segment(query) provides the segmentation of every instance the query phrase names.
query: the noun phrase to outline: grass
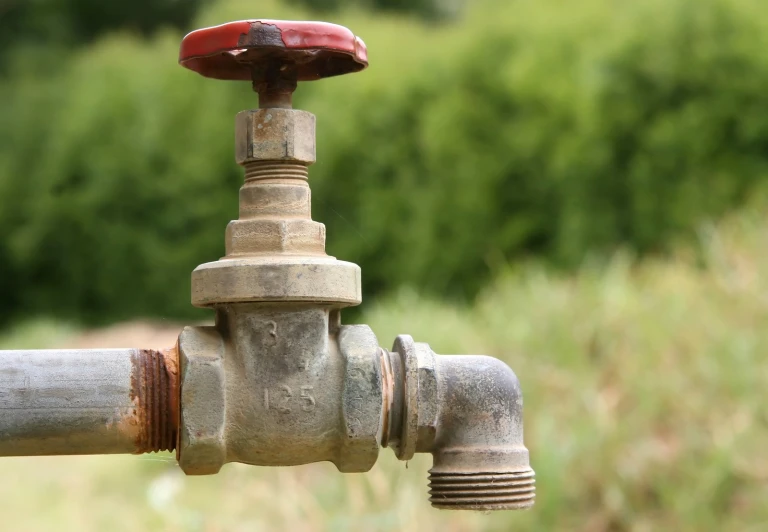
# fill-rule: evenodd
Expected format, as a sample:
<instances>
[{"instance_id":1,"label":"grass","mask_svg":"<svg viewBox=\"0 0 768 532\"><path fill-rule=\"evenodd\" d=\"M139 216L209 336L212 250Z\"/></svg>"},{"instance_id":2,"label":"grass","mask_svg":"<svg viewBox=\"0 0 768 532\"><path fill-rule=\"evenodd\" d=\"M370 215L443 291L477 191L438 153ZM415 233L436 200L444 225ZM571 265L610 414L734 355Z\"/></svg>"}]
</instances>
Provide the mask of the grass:
<instances>
[{"instance_id":1,"label":"grass","mask_svg":"<svg viewBox=\"0 0 768 532\"><path fill-rule=\"evenodd\" d=\"M570 530L601 531L636 530L768 530L768 416L768 219L753 211L701 232L702 250L638 264L622 253L606 264L588 266L573 276L555 275L535 266L523 267L497 280L469 309L425 300L406 290L367 310L365 316L385 346L399 333L407 332L442 353L483 352L505 359L522 380L526 403L526 439L537 474L538 500L532 511L489 514L440 512L429 507L425 488L429 457L420 457L405 466L384 449L374 471L363 475L340 475L329 463L279 470L230 464L216 477L184 478L171 456L42 458L8 458L0 460L0 517L8 530L320 530ZM54 345L73 330L47 322L15 329L0 339L0 348Z\"/></svg>"}]
</instances>

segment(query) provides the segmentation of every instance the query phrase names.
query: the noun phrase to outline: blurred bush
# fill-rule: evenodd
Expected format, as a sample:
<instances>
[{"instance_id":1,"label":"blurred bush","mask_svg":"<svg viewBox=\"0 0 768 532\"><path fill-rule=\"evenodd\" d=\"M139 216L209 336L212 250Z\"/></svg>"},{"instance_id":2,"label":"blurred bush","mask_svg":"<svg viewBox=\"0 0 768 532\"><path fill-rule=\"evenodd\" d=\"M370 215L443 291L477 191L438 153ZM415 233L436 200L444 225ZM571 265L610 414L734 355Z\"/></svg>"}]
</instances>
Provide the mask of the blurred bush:
<instances>
[{"instance_id":1,"label":"blurred bush","mask_svg":"<svg viewBox=\"0 0 768 532\"><path fill-rule=\"evenodd\" d=\"M768 55L768 11L759 0L645 0L637 2L538 0L477 0L457 23L435 26L400 17L343 12L332 17L367 39L372 67L361 74L300 87L297 105L318 114L318 162L311 170L315 217L328 225L329 253L361 264L367 297L406 283L443 296L472 297L497 269L520 257L541 256L560 266L578 265L585 256L627 244L642 252L663 251L670 239L690 232L704 219L717 216L744 201L768 174ZM47 312L96 321L139 315L189 316L189 273L197 264L223 255L223 228L237 213L237 190L242 177L232 158L233 114L257 103L248 85L205 80L174 65L180 35L169 31L147 41L128 35L110 35L52 67L16 56L0 89L0 211L0 286L3 312ZM246 17L303 18L313 15L268 1L257 10L242 0L222 0L199 16L198 26Z\"/></svg>"},{"instance_id":2,"label":"blurred bush","mask_svg":"<svg viewBox=\"0 0 768 532\"><path fill-rule=\"evenodd\" d=\"M464 2L460 0L290 0L293 4L301 5L318 11L322 13L334 13L344 8L350 7L393 12L403 12L416 14L428 20L433 20L449 18L457 15Z\"/></svg>"},{"instance_id":3,"label":"blurred bush","mask_svg":"<svg viewBox=\"0 0 768 532\"><path fill-rule=\"evenodd\" d=\"M133 0L129 2L107 2L100 0L3 0L0 4L0 69L8 55L7 51L22 48L32 48L44 53L57 53L61 45L72 45L89 41L103 34L120 30L127 30L146 35L159 28L170 26L180 28L187 27L201 5L206 4L210 0Z\"/></svg>"}]
</instances>

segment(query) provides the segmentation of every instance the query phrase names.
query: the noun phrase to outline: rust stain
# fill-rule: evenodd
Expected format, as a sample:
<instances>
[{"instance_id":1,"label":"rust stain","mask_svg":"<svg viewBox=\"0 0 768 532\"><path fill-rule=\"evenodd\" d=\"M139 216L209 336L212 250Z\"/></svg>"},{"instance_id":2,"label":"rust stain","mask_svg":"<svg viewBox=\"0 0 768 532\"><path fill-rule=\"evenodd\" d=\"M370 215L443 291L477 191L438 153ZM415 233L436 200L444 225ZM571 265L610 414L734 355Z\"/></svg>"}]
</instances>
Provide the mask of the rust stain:
<instances>
[{"instance_id":1,"label":"rust stain","mask_svg":"<svg viewBox=\"0 0 768 532\"><path fill-rule=\"evenodd\" d=\"M177 460L179 455L178 444L180 420L180 373L179 350L178 339L176 343L172 348L164 349L162 353L165 366L169 376L169 417L173 431L171 439L169 451L176 450Z\"/></svg>"},{"instance_id":2,"label":"rust stain","mask_svg":"<svg viewBox=\"0 0 768 532\"><path fill-rule=\"evenodd\" d=\"M131 399L134 407L132 412L122 418L118 429L133 436L136 445L134 453L139 454L149 452L172 451L176 448L179 420L179 378L178 347L163 350L143 349L137 350L133 358L133 367L131 385Z\"/></svg>"},{"instance_id":3,"label":"rust stain","mask_svg":"<svg viewBox=\"0 0 768 532\"><path fill-rule=\"evenodd\" d=\"M382 377L383 404L382 413L382 426L381 441L383 446L386 447L390 436L389 431L390 419L390 412L393 406L394 388L393 374L389 358L389 352L380 348L380 358Z\"/></svg>"},{"instance_id":4,"label":"rust stain","mask_svg":"<svg viewBox=\"0 0 768 532\"><path fill-rule=\"evenodd\" d=\"M285 43L282 34L282 30L275 24L264 23L260 21L255 21L250 24L250 28L248 32L241 35L238 41L238 47L245 48L263 46L270 46L285 47Z\"/></svg>"},{"instance_id":5,"label":"rust stain","mask_svg":"<svg viewBox=\"0 0 768 532\"><path fill-rule=\"evenodd\" d=\"M139 441L140 437L140 425L138 413L138 399L132 396L133 407L125 412L117 411L114 416L117 420L116 427L119 432L134 441ZM112 419L108 424L108 428L111 428L114 422ZM139 454L144 451L135 450L136 454Z\"/></svg>"}]
</instances>

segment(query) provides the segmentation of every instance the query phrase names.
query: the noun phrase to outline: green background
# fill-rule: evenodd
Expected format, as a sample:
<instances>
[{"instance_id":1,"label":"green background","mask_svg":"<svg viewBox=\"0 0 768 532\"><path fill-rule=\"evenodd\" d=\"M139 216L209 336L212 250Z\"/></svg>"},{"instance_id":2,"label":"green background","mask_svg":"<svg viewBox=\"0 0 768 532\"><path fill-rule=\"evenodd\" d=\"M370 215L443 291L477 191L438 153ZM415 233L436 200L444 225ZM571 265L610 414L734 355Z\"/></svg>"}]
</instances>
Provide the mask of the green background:
<instances>
[{"instance_id":1,"label":"green background","mask_svg":"<svg viewBox=\"0 0 768 532\"><path fill-rule=\"evenodd\" d=\"M368 475L341 475L329 463L285 469L228 465L215 477L184 478L172 456L0 459L0 530L316 531L401 530L411 531L760 531L768 529L768 296L768 191L768 5L762 0L422 0L183 1L0 0L0 348L169 346L183 324L211 318L189 304L189 274L197 265L223 256L224 226L237 215L237 190L244 179L233 155L234 114L257 105L249 84L207 80L177 65L179 41L190 29L245 18L325 19L348 26L368 43L371 67L362 73L302 85L295 104L318 115L318 162L310 170L314 218L328 225L328 253L362 265L365 304L344 318L371 324L383 346L404 332L444 353L488 353L514 367L524 389L526 442L537 477L537 503L531 511L484 514L434 511L427 503L427 456L402 464L387 449Z\"/></svg>"}]
</instances>

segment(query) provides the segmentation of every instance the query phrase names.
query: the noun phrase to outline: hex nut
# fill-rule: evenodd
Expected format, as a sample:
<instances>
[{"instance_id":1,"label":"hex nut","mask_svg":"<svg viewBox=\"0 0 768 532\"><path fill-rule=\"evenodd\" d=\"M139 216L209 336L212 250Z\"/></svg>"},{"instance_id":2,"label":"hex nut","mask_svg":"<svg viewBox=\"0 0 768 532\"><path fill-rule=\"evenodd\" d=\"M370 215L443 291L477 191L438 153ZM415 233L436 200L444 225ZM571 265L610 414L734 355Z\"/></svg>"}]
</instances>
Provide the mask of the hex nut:
<instances>
[{"instance_id":1,"label":"hex nut","mask_svg":"<svg viewBox=\"0 0 768 532\"><path fill-rule=\"evenodd\" d=\"M179 346L181 373L181 399L178 454L179 466L188 475L216 474L226 461L225 420L225 375L222 359L224 345L221 337L214 327L185 327L179 338Z\"/></svg>"},{"instance_id":2,"label":"hex nut","mask_svg":"<svg viewBox=\"0 0 768 532\"><path fill-rule=\"evenodd\" d=\"M336 465L341 472L364 472L370 470L377 460L382 429L383 397L380 356L381 350L372 329L366 325L351 325L341 327L338 342L341 353L345 361L345 371L342 395L342 401L344 432L340 455Z\"/></svg>"},{"instance_id":3,"label":"hex nut","mask_svg":"<svg viewBox=\"0 0 768 532\"><path fill-rule=\"evenodd\" d=\"M225 236L227 256L244 255L251 253L288 253L308 255L325 255L325 226L321 223L306 219L256 219L232 221L227 227Z\"/></svg>"},{"instance_id":4,"label":"hex nut","mask_svg":"<svg viewBox=\"0 0 768 532\"><path fill-rule=\"evenodd\" d=\"M315 148L315 116L306 111L276 108L241 111L236 117L235 139L237 163L241 165L253 161L275 161L294 162L306 165L314 163L316 159Z\"/></svg>"},{"instance_id":5,"label":"hex nut","mask_svg":"<svg viewBox=\"0 0 768 532\"><path fill-rule=\"evenodd\" d=\"M403 424L399 442L394 445L395 453L400 460L410 460L416 452L430 452L435 440L438 421L438 391L435 355L427 343L415 343L410 335L398 335L391 350L400 356L403 371L404 387Z\"/></svg>"},{"instance_id":6,"label":"hex nut","mask_svg":"<svg viewBox=\"0 0 768 532\"><path fill-rule=\"evenodd\" d=\"M415 343L415 350L417 362L418 382L417 409L417 435L416 452L427 452L431 449L436 437L438 418L438 392L437 377L435 367L435 355L428 343Z\"/></svg>"}]
</instances>

